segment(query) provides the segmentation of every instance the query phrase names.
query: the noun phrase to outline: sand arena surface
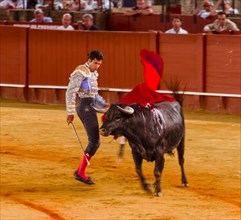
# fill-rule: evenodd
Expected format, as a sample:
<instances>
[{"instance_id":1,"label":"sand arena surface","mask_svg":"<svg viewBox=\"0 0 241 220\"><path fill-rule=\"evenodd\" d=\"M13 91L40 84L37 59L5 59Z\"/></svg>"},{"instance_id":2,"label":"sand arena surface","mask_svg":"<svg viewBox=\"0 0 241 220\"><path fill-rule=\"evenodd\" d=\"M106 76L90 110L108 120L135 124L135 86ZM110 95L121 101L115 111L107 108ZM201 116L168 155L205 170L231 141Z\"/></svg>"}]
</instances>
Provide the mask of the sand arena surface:
<instances>
[{"instance_id":1,"label":"sand arena surface","mask_svg":"<svg viewBox=\"0 0 241 220\"><path fill-rule=\"evenodd\" d=\"M1 100L1 203L0 220L45 220L54 219L58 220L107 219L117 219L178 220L184 220L188 219L199 220L215 219L220 220L240 220L240 214L240 120L240 115L209 114L201 112L185 111L186 123L186 141L185 164L186 173L190 187L186 188L181 188L181 175L176 152L174 157L166 156L166 160L162 178L163 197L156 197L143 191L134 168L134 164L129 146L126 146L124 157L121 163L117 163L118 141L111 141L112 137L101 137L102 144L87 169L87 174L97 183L91 186L85 185L73 179L73 174L78 166L82 152L71 126L67 126L64 106L51 106L9 102ZM154 183L153 171L155 164L144 161L143 171L149 183ZM87 140L85 132L78 118L76 116L75 125L84 147L86 146Z\"/></svg>"}]
</instances>

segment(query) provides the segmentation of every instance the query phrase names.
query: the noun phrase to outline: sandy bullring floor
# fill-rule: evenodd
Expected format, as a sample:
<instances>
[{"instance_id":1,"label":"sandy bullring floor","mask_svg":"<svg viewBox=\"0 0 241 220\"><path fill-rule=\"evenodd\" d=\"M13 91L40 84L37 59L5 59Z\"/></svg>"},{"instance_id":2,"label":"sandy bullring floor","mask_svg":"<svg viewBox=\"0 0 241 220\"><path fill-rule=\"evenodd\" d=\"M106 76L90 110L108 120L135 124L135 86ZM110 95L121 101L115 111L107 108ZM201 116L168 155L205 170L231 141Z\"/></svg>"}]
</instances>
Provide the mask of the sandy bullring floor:
<instances>
[{"instance_id":1,"label":"sandy bullring floor","mask_svg":"<svg viewBox=\"0 0 241 220\"><path fill-rule=\"evenodd\" d=\"M189 219L196 220L240 220L240 174L240 115L210 114L202 112L185 111L186 123L186 139L185 166L190 188L181 188L180 170L177 160L177 152L174 157L166 156L166 161L162 181L163 197L155 197L142 190L135 170L129 146L126 146L124 157L121 163L117 163L118 141L112 141L111 137L101 137L102 145L88 168L88 175L97 183L92 186L85 185L73 179L73 174L79 163L82 152L71 127L66 124L65 111L63 106L51 106L1 101L1 199L0 220L41 220L54 219L58 220L103 219L117 219L178 220L185 220ZM144 162L143 171L150 183L154 183L153 169L155 164ZM87 142L86 135L80 122L76 117L75 124L84 147Z\"/></svg>"}]
</instances>

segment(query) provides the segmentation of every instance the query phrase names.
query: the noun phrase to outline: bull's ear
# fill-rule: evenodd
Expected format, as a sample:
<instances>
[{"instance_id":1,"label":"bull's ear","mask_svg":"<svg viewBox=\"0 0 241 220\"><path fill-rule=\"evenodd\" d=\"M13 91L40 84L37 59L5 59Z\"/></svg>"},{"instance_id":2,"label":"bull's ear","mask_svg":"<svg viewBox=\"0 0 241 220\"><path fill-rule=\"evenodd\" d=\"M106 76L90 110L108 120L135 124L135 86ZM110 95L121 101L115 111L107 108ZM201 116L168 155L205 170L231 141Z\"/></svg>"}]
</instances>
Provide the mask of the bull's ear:
<instances>
[{"instance_id":1,"label":"bull's ear","mask_svg":"<svg viewBox=\"0 0 241 220\"><path fill-rule=\"evenodd\" d=\"M120 109L121 112L128 114L133 114L134 113L134 109L132 107L128 106L124 107L126 108L121 108L121 107L117 105L117 108Z\"/></svg>"}]
</instances>

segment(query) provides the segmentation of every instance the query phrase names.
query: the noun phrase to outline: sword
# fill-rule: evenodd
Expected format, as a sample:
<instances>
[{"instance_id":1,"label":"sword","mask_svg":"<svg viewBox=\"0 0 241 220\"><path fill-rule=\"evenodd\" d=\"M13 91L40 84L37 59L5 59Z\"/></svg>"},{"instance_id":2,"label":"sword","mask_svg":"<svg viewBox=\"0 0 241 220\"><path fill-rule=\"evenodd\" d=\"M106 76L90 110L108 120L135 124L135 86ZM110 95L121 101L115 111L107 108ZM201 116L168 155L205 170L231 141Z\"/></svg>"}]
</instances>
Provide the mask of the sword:
<instances>
[{"instance_id":1,"label":"sword","mask_svg":"<svg viewBox=\"0 0 241 220\"><path fill-rule=\"evenodd\" d=\"M90 165L90 163L88 159L85 154L84 149L82 145L76 130L74 125L73 122L70 122L70 124L71 124L75 134L80 145L80 146L84 153L84 156L86 160L88 165Z\"/></svg>"}]
</instances>

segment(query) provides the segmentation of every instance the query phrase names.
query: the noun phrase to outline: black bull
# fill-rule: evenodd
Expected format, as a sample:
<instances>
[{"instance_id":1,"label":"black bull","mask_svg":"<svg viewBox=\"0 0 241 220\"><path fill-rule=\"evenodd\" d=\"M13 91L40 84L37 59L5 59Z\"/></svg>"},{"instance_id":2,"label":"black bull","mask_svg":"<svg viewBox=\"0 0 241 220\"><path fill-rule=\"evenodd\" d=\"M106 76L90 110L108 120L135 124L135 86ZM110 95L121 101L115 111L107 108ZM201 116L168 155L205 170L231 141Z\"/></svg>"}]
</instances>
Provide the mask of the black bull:
<instances>
[{"instance_id":1,"label":"black bull","mask_svg":"<svg viewBox=\"0 0 241 220\"><path fill-rule=\"evenodd\" d=\"M155 195L158 196L161 194L161 176L165 161L164 156L165 153L171 153L177 147L179 163L181 170L181 178L183 186L188 186L187 178L186 178L184 170L184 138L185 134L184 119L181 104L177 101L173 102L160 102L149 108L134 104L127 106L120 104L112 104L106 113L106 117L100 129L101 135L106 136L110 135L119 136L124 136L128 139L130 147L131 146L137 174L138 174L142 185L145 190L150 191L151 187L147 182L142 172L142 163L143 159L150 161L155 161L155 167L154 171L155 179Z\"/></svg>"}]
</instances>

